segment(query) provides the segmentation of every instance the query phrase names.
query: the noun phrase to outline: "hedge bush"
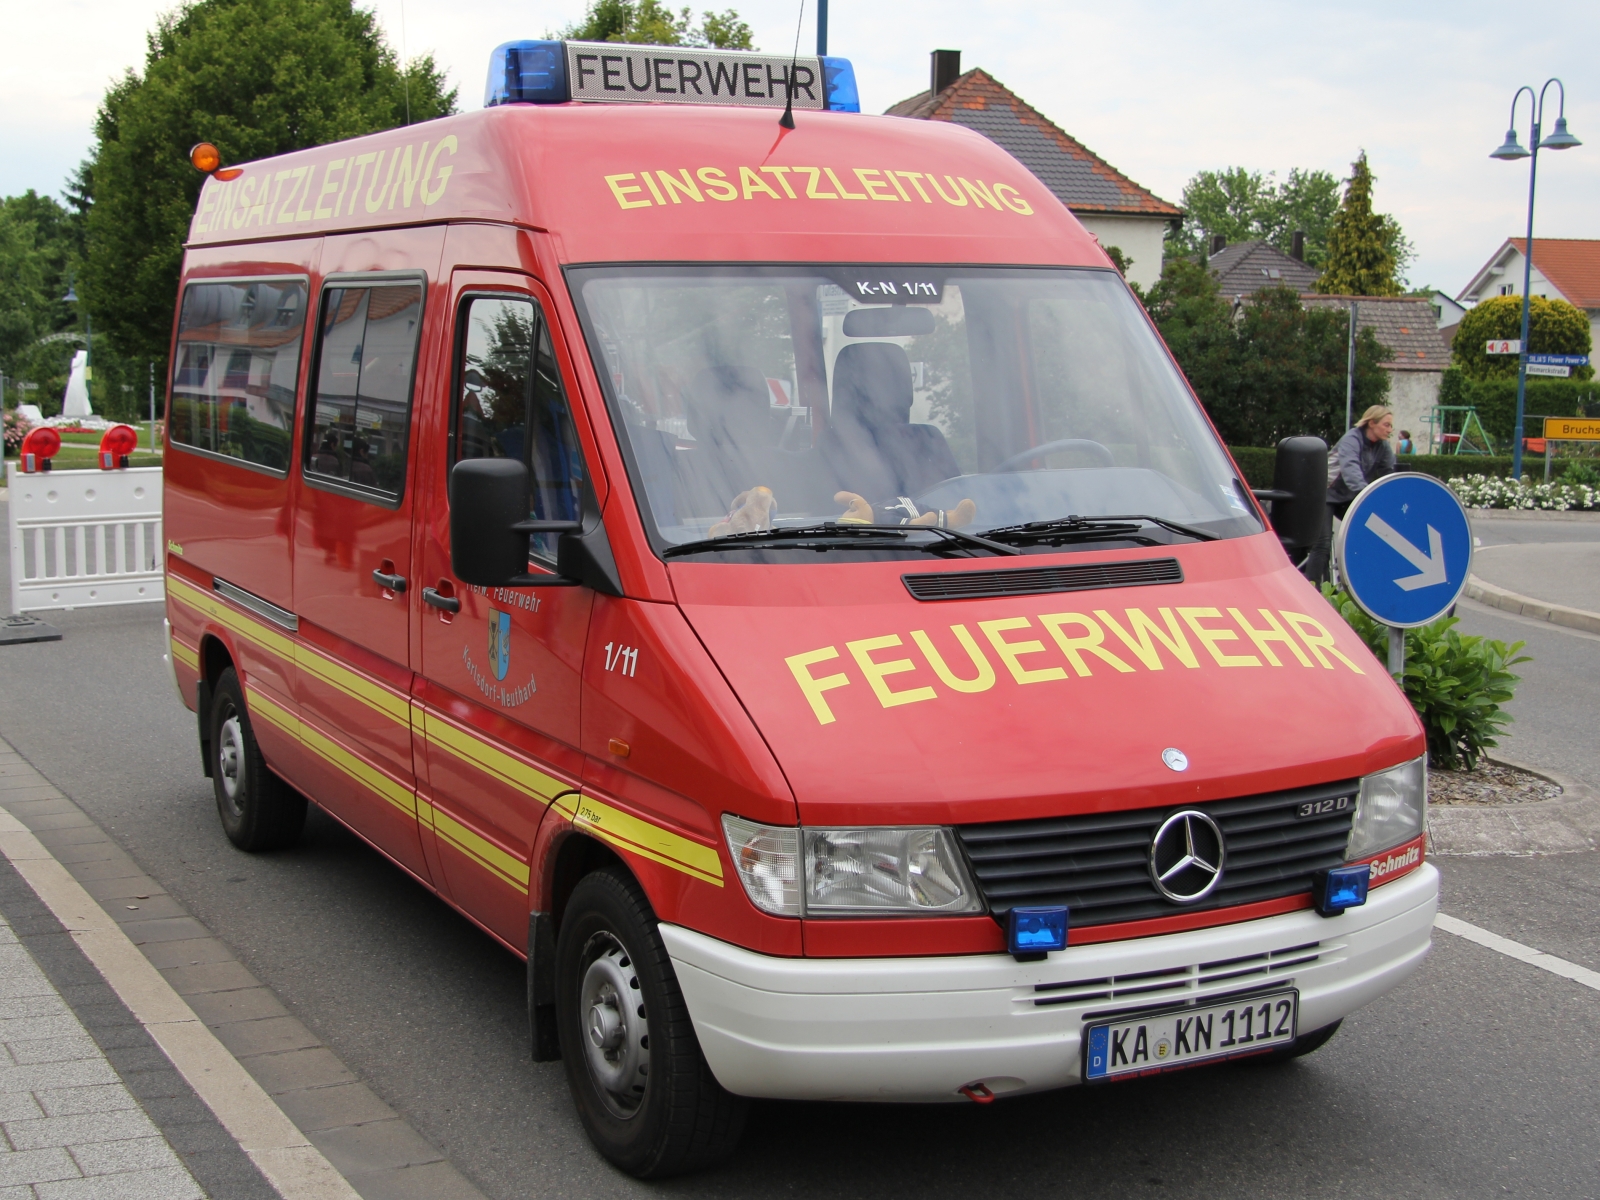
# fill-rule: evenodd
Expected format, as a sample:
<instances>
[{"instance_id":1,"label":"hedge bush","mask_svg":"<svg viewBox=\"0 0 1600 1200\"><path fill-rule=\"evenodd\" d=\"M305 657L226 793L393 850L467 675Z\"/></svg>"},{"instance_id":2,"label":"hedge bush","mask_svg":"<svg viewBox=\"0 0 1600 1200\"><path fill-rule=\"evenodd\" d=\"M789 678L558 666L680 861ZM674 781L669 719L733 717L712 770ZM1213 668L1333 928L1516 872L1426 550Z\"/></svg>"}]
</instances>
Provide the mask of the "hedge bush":
<instances>
[{"instance_id":1,"label":"hedge bush","mask_svg":"<svg viewBox=\"0 0 1600 1200\"><path fill-rule=\"evenodd\" d=\"M1512 459L1508 456L1452 455L1409 455L1397 457L1397 468L1428 474L1443 481L1475 475L1505 478L1510 476ZM1256 488L1272 487L1276 448L1246 447L1228 447L1249 486ZM1524 471L1542 476L1542 459L1525 456Z\"/></svg>"},{"instance_id":2,"label":"hedge bush","mask_svg":"<svg viewBox=\"0 0 1600 1200\"><path fill-rule=\"evenodd\" d=\"M1440 405L1470 405L1476 408L1479 419L1498 447L1509 448L1514 436L1516 395L1516 378L1469 379L1460 368L1452 367L1443 373L1438 401ZM1542 437L1542 417L1600 416L1600 383L1570 379L1529 377L1525 399L1525 437ZM1426 438L1426 430L1416 431L1420 441Z\"/></svg>"}]
</instances>

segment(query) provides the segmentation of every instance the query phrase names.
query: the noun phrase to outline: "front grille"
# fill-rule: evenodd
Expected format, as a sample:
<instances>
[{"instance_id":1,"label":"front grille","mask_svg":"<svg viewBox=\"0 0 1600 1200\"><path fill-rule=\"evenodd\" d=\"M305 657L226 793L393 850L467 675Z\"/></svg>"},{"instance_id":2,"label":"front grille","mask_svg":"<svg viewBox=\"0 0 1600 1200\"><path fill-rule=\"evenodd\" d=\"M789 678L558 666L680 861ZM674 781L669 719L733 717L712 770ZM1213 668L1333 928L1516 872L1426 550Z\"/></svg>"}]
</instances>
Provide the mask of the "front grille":
<instances>
[{"instance_id":1,"label":"front grille","mask_svg":"<svg viewBox=\"0 0 1600 1200\"><path fill-rule=\"evenodd\" d=\"M901 577L913 598L925 601L1057 593L1184 582L1181 564L1172 558L1145 560L1129 560L1033 568L909 573Z\"/></svg>"},{"instance_id":2,"label":"front grille","mask_svg":"<svg viewBox=\"0 0 1600 1200\"><path fill-rule=\"evenodd\" d=\"M1229 994L1275 986L1318 962L1328 950L1341 948L1316 941L1248 956L1138 973L1033 985L1030 998L1035 1007L1108 1003L1117 1008L1139 1008L1182 1002L1203 1001L1216 994Z\"/></svg>"},{"instance_id":3,"label":"front grille","mask_svg":"<svg viewBox=\"0 0 1600 1200\"><path fill-rule=\"evenodd\" d=\"M1015 906L1068 905L1072 927L1109 924L1233 906L1309 892L1315 870L1342 865L1359 782L1348 781L1189 806L1208 813L1223 832L1226 849L1225 868L1218 886L1202 901L1184 906L1171 902L1156 890L1149 873L1149 844L1162 822L1179 808L1159 808L957 827L957 832L975 872L979 888L997 919ZM1296 809L1310 801L1346 799L1345 808L1321 816L1299 817Z\"/></svg>"}]
</instances>

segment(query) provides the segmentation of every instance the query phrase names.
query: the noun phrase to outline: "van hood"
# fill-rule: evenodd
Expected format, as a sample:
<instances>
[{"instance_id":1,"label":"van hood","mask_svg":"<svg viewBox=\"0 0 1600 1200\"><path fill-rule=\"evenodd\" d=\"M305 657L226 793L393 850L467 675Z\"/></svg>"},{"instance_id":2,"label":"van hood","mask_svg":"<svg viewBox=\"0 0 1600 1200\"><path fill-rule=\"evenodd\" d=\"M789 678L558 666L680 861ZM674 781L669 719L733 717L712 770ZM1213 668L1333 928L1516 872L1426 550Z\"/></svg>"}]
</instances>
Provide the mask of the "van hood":
<instances>
[{"instance_id":1,"label":"van hood","mask_svg":"<svg viewBox=\"0 0 1600 1200\"><path fill-rule=\"evenodd\" d=\"M790 782L805 824L969 823L1198 802L1356 777L1424 753L1425 735L1406 699L1357 636L1289 563L1272 534L1155 549L1005 559L754 565L674 562L671 571L680 606L765 738ZM1053 566L1157 561L1182 582L1038 594L1030 590L1054 582L1035 573ZM1009 594L979 599L916 600L902 577L1022 571ZM1167 749L1179 750L1187 767L1175 771L1163 759Z\"/></svg>"}]
</instances>

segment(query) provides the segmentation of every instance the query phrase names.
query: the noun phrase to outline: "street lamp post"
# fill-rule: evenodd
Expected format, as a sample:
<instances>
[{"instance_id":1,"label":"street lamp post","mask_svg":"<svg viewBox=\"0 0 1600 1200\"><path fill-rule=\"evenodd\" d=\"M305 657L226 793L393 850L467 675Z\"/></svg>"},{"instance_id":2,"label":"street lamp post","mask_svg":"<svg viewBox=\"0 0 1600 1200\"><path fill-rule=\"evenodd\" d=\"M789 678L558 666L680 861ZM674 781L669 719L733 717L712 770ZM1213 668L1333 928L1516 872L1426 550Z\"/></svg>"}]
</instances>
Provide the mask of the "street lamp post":
<instances>
[{"instance_id":1,"label":"street lamp post","mask_svg":"<svg viewBox=\"0 0 1600 1200\"><path fill-rule=\"evenodd\" d=\"M1526 239L1524 249L1525 262L1512 473L1513 478L1521 479L1527 370L1529 349L1531 268L1533 253L1533 228L1537 157L1540 149L1562 150L1583 144L1568 132L1564 111L1564 86L1558 78L1550 78L1536 94L1530 86L1523 86L1514 94L1510 120L1505 142L1491 154L1492 158L1507 161L1531 158L1530 167ZM1524 91L1529 95L1532 121L1530 141L1531 151L1523 148L1516 139L1515 118L1517 104ZM1555 129L1549 137L1541 139L1542 114L1546 94L1551 83L1558 87L1559 106Z\"/></svg>"}]
</instances>

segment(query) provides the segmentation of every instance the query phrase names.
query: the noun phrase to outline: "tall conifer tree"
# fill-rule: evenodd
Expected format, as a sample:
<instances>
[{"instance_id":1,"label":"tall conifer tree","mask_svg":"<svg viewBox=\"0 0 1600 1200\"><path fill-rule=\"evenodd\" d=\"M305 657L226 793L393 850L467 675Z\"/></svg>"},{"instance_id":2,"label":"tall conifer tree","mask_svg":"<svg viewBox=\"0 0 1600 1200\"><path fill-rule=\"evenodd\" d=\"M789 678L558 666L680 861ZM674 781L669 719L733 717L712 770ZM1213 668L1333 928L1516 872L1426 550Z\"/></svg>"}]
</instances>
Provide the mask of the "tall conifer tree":
<instances>
[{"instance_id":1,"label":"tall conifer tree","mask_svg":"<svg viewBox=\"0 0 1600 1200\"><path fill-rule=\"evenodd\" d=\"M1387 233L1392 219L1374 212L1372 206L1373 177L1363 150L1352 169L1343 198L1328 235L1327 257L1323 273L1316 285L1318 291L1327 294L1371 296L1395 296L1402 293L1396 277L1396 259Z\"/></svg>"}]
</instances>

